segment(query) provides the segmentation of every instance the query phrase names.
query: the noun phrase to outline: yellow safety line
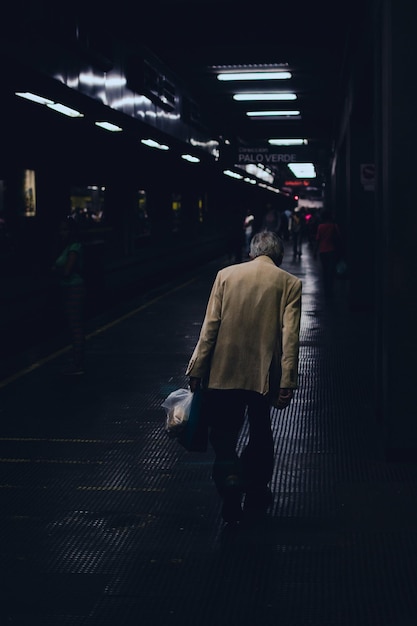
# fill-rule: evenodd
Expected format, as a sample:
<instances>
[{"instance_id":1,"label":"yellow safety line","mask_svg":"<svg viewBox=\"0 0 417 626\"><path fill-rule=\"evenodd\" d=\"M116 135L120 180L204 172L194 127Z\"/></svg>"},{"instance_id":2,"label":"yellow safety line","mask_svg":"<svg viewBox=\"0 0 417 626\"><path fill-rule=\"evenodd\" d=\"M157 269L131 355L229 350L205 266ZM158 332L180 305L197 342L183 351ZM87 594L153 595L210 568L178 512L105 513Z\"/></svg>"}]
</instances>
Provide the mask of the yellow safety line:
<instances>
[{"instance_id":1,"label":"yellow safety line","mask_svg":"<svg viewBox=\"0 0 417 626\"><path fill-rule=\"evenodd\" d=\"M157 297L145 304L122 316L86 335L86 340L88 340L107 330L133 316L151 305L177 291L187 286L197 279L194 278L186 282ZM0 389L5 387L16 380L39 368L48 362L53 360L70 350L72 346L66 346L66 347L55 352L43 358L0 382Z\"/></svg>"}]
</instances>

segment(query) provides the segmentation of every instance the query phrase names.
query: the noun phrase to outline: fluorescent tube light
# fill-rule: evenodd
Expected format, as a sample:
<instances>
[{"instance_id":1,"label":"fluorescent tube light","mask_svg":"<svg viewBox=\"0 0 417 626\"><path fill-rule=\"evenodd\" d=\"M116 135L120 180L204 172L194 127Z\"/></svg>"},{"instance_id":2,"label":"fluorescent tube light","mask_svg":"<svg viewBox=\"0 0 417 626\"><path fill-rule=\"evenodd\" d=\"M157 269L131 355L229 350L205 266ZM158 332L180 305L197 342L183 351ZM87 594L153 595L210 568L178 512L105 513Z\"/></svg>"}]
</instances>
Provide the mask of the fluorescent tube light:
<instances>
[{"instance_id":1,"label":"fluorescent tube light","mask_svg":"<svg viewBox=\"0 0 417 626\"><path fill-rule=\"evenodd\" d=\"M116 125L106 121L102 121L104 122L95 122L96 125L102 128L112 132L117 132L122 131L122 128Z\"/></svg>"},{"instance_id":2,"label":"fluorescent tube light","mask_svg":"<svg viewBox=\"0 0 417 626\"><path fill-rule=\"evenodd\" d=\"M187 154L182 154L181 156L183 159L188 161L192 163L196 163L200 162L200 159L191 155Z\"/></svg>"},{"instance_id":3,"label":"fluorescent tube light","mask_svg":"<svg viewBox=\"0 0 417 626\"><path fill-rule=\"evenodd\" d=\"M217 75L217 79L221 81L234 81L257 80L265 80L288 79L292 77L291 73L286 71L277 71L251 72L247 72L231 73L221 73Z\"/></svg>"},{"instance_id":4,"label":"fluorescent tube light","mask_svg":"<svg viewBox=\"0 0 417 626\"><path fill-rule=\"evenodd\" d=\"M76 110L64 105L60 103L55 102L49 99L30 92L15 92L15 95L22 97L34 102L45 105L49 108L66 115L72 117L85 117L82 113Z\"/></svg>"},{"instance_id":5,"label":"fluorescent tube light","mask_svg":"<svg viewBox=\"0 0 417 626\"><path fill-rule=\"evenodd\" d=\"M259 117L288 116L296 116L300 115L300 111L296 110L291 110L289 111L250 111L246 112L247 115L251 117Z\"/></svg>"},{"instance_id":6,"label":"fluorescent tube light","mask_svg":"<svg viewBox=\"0 0 417 626\"><path fill-rule=\"evenodd\" d=\"M84 115L78 111L69 107L66 106L59 103L53 103L51 104L47 103L47 107L52 109L67 116L72 117L84 117Z\"/></svg>"},{"instance_id":7,"label":"fluorescent tube light","mask_svg":"<svg viewBox=\"0 0 417 626\"><path fill-rule=\"evenodd\" d=\"M259 183L259 187L261 187L266 189L272 192L277 193L281 193L280 190L272 186L268 185L264 183Z\"/></svg>"},{"instance_id":8,"label":"fluorescent tube light","mask_svg":"<svg viewBox=\"0 0 417 626\"><path fill-rule=\"evenodd\" d=\"M231 177L238 179L243 179L243 176L238 174L237 173L230 170L224 170L223 173L228 176Z\"/></svg>"},{"instance_id":9,"label":"fluorescent tube light","mask_svg":"<svg viewBox=\"0 0 417 626\"><path fill-rule=\"evenodd\" d=\"M293 93L240 93L232 95L234 100L241 101L283 101L294 100L298 97Z\"/></svg>"},{"instance_id":10,"label":"fluorescent tube light","mask_svg":"<svg viewBox=\"0 0 417 626\"><path fill-rule=\"evenodd\" d=\"M287 166L297 178L315 178L316 174L314 166L312 163L292 163Z\"/></svg>"},{"instance_id":11,"label":"fluorescent tube light","mask_svg":"<svg viewBox=\"0 0 417 626\"><path fill-rule=\"evenodd\" d=\"M308 143L307 139L269 139L268 142L272 145L284 146L305 145Z\"/></svg>"},{"instance_id":12,"label":"fluorescent tube light","mask_svg":"<svg viewBox=\"0 0 417 626\"><path fill-rule=\"evenodd\" d=\"M249 164L244 166L245 171L250 174L255 176L269 183L273 183L274 177L270 170L265 170L261 165Z\"/></svg>"},{"instance_id":13,"label":"fluorescent tube light","mask_svg":"<svg viewBox=\"0 0 417 626\"><path fill-rule=\"evenodd\" d=\"M142 139L141 142L147 146L163 150L169 150L169 148L168 146L163 144L159 144L157 141L150 139Z\"/></svg>"},{"instance_id":14,"label":"fluorescent tube light","mask_svg":"<svg viewBox=\"0 0 417 626\"><path fill-rule=\"evenodd\" d=\"M47 98L40 96L37 95L30 92L15 92L15 95L29 100L37 103L46 105L47 104L53 104L53 101Z\"/></svg>"}]
</instances>

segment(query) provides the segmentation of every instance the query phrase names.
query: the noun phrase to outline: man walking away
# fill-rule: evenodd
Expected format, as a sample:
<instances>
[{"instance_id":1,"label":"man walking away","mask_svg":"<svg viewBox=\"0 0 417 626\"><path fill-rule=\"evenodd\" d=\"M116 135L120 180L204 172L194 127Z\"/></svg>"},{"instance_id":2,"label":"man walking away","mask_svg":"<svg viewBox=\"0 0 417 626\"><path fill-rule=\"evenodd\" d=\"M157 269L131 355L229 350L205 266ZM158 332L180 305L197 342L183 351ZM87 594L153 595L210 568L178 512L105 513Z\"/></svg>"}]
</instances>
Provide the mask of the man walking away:
<instances>
[{"instance_id":1,"label":"man walking away","mask_svg":"<svg viewBox=\"0 0 417 626\"><path fill-rule=\"evenodd\" d=\"M274 466L274 445L270 417L271 406L282 409L288 406L297 387L302 284L298 278L280 268L284 251L283 241L273 232L265 231L256 234L251 241L249 262L229 266L219 271L213 285L199 339L185 373L190 377L190 390L195 391L201 384L206 390L206 407L209 417L210 441L215 453L212 477L222 501L222 515L225 522L234 523L242 519L242 498L245 493L244 510L265 512L272 503L272 495L269 488ZM244 422L246 408L249 422L249 441L241 456L236 451L239 434Z\"/></svg>"}]
</instances>

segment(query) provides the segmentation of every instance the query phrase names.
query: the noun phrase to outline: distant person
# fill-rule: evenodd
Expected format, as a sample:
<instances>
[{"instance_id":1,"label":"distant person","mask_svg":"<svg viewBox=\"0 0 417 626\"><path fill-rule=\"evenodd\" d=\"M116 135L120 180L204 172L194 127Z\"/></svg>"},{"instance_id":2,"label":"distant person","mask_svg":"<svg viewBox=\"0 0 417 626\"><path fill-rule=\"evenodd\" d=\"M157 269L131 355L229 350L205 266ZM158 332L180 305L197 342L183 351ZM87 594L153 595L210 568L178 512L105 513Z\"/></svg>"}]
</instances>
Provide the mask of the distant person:
<instances>
[{"instance_id":1,"label":"distant person","mask_svg":"<svg viewBox=\"0 0 417 626\"><path fill-rule=\"evenodd\" d=\"M317 228L320 222L319 211L314 209L310 214L310 218L307 225L308 240L311 245L313 250L314 250L316 239Z\"/></svg>"},{"instance_id":2,"label":"distant person","mask_svg":"<svg viewBox=\"0 0 417 626\"><path fill-rule=\"evenodd\" d=\"M252 237L254 233L254 227L255 217L248 208L244 221L244 226L243 224L244 229L245 243L245 252L248 257L250 250L250 244Z\"/></svg>"},{"instance_id":3,"label":"distant person","mask_svg":"<svg viewBox=\"0 0 417 626\"><path fill-rule=\"evenodd\" d=\"M269 231L274 233L279 236L280 229L281 223L281 216L278 210L272 209L269 204L269 207L263 219L262 224L262 230Z\"/></svg>"},{"instance_id":4,"label":"distant person","mask_svg":"<svg viewBox=\"0 0 417 626\"><path fill-rule=\"evenodd\" d=\"M242 497L245 492L244 509L249 512L264 513L272 503L272 495L269 487L274 467L274 446L270 417L271 405L281 409L289 406L297 386L300 318L302 284L298 278L280 268L284 251L283 241L270 231L260 231L251 241L249 262L227 267L219 271L213 285L199 339L190 360L186 373L190 378L190 388L193 392L201 385L206 388L205 397L210 431L209 436L215 455L212 476L222 502L222 516L226 523L238 522L242 516ZM244 422L246 408L249 421L249 442L241 456L237 454L236 448L239 434Z\"/></svg>"},{"instance_id":5,"label":"distant person","mask_svg":"<svg viewBox=\"0 0 417 626\"><path fill-rule=\"evenodd\" d=\"M289 240L289 219L286 211L282 211L280 214L280 224L278 234L279 236L284 242Z\"/></svg>"},{"instance_id":6,"label":"distant person","mask_svg":"<svg viewBox=\"0 0 417 626\"><path fill-rule=\"evenodd\" d=\"M289 225L289 230L291 238L293 251L293 259L295 259L302 256L302 240L304 224L303 221L304 217L301 209L295 209L292 213L290 218Z\"/></svg>"},{"instance_id":7,"label":"distant person","mask_svg":"<svg viewBox=\"0 0 417 626\"><path fill-rule=\"evenodd\" d=\"M316 233L315 256L319 255L322 271L324 295L328 298L333 296L334 288L334 281L336 270L336 265L341 246L341 239L340 230L338 226L334 221L330 210L325 209L322 214L321 221L317 227Z\"/></svg>"},{"instance_id":8,"label":"distant person","mask_svg":"<svg viewBox=\"0 0 417 626\"><path fill-rule=\"evenodd\" d=\"M61 222L59 231L62 243L62 250L53 267L53 271L58 275L61 289L63 310L68 325L72 346L72 362L70 367L63 373L69 375L80 375L84 374L85 345L84 322L85 288L85 282L83 276L83 250L79 228L76 219L69 217Z\"/></svg>"}]
</instances>

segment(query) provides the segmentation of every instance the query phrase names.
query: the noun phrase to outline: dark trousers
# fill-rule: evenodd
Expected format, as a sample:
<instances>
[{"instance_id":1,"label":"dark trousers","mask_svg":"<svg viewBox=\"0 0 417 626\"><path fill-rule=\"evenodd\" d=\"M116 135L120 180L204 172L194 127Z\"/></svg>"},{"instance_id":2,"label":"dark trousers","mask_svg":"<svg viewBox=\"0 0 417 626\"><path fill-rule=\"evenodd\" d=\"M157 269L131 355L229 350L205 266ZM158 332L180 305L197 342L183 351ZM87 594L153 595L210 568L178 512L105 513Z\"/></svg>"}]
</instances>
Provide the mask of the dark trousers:
<instances>
[{"instance_id":1,"label":"dark trousers","mask_svg":"<svg viewBox=\"0 0 417 626\"><path fill-rule=\"evenodd\" d=\"M274 443L271 429L270 412L270 405L268 397L252 391L240 390L208 390L206 398L210 433L209 438L215 454L212 477L219 493L223 497L227 477L236 476L242 491L247 491L265 488L272 478L274 462ZM236 450L238 438L244 422L246 407L248 411L249 429L249 441L239 458Z\"/></svg>"},{"instance_id":2,"label":"dark trousers","mask_svg":"<svg viewBox=\"0 0 417 626\"><path fill-rule=\"evenodd\" d=\"M292 237L293 255L295 258L298 254L299 256L302 252L302 233L300 232L292 232Z\"/></svg>"}]
</instances>

